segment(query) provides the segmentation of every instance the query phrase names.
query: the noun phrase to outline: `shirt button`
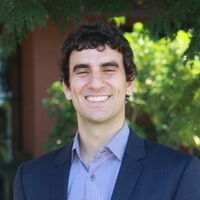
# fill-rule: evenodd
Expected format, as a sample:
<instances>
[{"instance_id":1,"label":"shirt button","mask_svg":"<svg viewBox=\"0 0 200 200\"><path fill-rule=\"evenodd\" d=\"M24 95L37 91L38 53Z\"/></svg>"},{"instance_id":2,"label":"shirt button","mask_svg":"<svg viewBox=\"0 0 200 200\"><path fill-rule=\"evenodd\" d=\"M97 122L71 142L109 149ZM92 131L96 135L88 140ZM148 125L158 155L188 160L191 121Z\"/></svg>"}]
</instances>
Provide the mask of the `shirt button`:
<instances>
[{"instance_id":1,"label":"shirt button","mask_svg":"<svg viewBox=\"0 0 200 200\"><path fill-rule=\"evenodd\" d=\"M93 182L95 179L95 175L93 173L90 177L90 180Z\"/></svg>"}]
</instances>

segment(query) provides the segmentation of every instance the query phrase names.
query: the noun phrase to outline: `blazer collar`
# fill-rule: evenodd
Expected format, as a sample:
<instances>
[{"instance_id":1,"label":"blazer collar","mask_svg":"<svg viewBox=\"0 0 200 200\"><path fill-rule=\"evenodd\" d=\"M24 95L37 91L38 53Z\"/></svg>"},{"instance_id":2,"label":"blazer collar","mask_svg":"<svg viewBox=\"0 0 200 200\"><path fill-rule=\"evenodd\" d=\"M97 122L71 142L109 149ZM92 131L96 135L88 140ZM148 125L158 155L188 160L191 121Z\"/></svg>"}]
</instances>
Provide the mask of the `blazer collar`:
<instances>
[{"instance_id":1,"label":"blazer collar","mask_svg":"<svg viewBox=\"0 0 200 200\"><path fill-rule=\"evenodd\" d=\"M61 151L54 161L55 167L50 173L50 200L54 200L57 199L62 200L66 200L67 198L67 192L69 175L71 164L71 151L72 145L70 145L67 147L62 149Z\"/></svg>"},{"instance_id":2,"label":"blazer collar","mask_svg":"<svg viewBox=\"0 0 200 200\"><path fill-rule=\"evenodd\" d=\"M132 193L141 174L142 174L143 166L139 161L139 160L144 158L145 156L145 149L144 140L140 138L130 129L129 137L125 151L120 169L114 189L111 200L121 200L123 197L123 200L127 200L131 198L131 193Z\"/></svg>"}]
</instances>

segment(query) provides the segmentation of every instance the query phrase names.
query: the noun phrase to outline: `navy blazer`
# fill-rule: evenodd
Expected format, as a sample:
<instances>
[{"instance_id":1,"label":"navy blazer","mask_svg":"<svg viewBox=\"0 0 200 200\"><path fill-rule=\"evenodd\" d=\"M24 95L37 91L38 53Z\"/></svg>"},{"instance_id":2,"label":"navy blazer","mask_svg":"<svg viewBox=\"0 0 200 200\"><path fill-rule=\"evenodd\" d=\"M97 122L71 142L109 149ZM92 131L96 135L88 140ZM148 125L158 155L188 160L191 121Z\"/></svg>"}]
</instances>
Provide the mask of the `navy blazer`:
<instances>
[{"instance_id":1,"label":"navy blazer","mask_svg":"<svg viewBox=\"0 0 200 200\"><path fill-rule=\"evenodd\" d=\"M200 200L200 161L197 157L185 154L171 149L160 144L145 140L140 138L130 131L129 137L116 183L114 189L111 200ZM51 152L41 157L23 164L19 168L14 183L14 200L67 200L67 191L69 174L71 163L71 150L72 144L70 146Z\"/></svg>"}]
</instances>

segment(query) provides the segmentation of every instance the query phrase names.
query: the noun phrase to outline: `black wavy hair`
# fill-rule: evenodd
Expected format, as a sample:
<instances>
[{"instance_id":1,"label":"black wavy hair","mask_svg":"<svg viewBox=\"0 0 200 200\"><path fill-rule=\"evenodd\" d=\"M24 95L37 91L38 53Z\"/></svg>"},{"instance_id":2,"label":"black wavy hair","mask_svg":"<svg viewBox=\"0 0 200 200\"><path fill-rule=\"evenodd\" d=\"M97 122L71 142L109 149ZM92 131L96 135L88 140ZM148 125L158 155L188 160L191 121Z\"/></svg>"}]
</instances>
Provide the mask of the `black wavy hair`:
<instances>
[{"instance_id":1,"label":"black wavy hair","mask_svg":"<svg viewBox=\"0 0 200 200\"><path fill-rule=\"evenodd\" d=\"M97 49L102 52L107 44L111 49L115 49L121 53L123 57L123 62L126 75L126 80L131 82L134 78L137 72L136 67L133 61L133 53L131 49L127 40L123 36L121 32L115 27L107 24L101 21L97 21L86 25L82 25L69 35L65 41L62 48L62 55L61 60L59 64L60 74L60 80L65 83L68 88L70 86L69 79L69 60L71 52L74 50L80 51L84 49Z\"/></svg>"}]
</instances>

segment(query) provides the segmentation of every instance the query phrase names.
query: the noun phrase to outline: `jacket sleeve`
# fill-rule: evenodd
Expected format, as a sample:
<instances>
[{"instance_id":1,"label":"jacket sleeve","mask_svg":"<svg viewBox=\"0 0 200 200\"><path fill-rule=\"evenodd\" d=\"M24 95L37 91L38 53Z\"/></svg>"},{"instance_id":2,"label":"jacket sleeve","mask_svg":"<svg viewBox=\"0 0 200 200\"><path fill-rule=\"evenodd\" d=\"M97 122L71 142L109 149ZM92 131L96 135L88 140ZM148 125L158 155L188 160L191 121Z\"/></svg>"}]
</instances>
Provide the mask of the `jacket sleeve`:
<instances>
[{"instance_id":1,"label":"jacket sleeve","mask_svg":"<svg viewBox=\"0 0 200 200\"><path fill-rule=\"evenodd\" d=\"M200 188L199 190L200 184L200 161L197 157L193 156L188 163L185 168L180 179L178 187L176 192L175 199L176 200L200 200Z\"/></svg>"},{"instance_id":2,"label":"jacket sleeve","mask_svg":"<svg viewBox=\"0 0 200 200\"><path fill-rule=\"evenodd\" d=\"M14 190L13 192L14 200L26 200L24 193L23 182L23 165L25 164L21 164L18 169L17 172L14 182Z\"/></svg>"}]
</instances>

